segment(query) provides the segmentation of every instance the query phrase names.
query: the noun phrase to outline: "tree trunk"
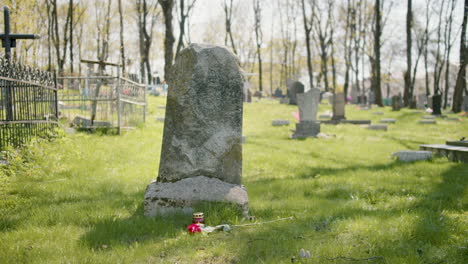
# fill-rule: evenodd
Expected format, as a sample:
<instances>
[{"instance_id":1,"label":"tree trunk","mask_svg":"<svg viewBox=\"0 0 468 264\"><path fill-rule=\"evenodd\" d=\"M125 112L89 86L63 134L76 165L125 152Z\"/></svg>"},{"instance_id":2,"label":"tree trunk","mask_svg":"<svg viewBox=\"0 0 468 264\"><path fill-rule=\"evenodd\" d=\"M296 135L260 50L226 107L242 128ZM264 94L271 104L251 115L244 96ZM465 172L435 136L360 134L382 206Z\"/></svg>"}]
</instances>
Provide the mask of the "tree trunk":
<instances>
[{"instance_id":1,"label":"tree trunk","mask_svg":"<svg viewBox=\"0 0 468 264\"><path fill-rule=\"evenodd\" d=\"M407 51L406 49L407 63L407 69L405 73L405 77L404 79L405 83L404 92L404 105L408 107L412 98L411 89L411 83L412 77L411 79L412 63L412 34L411 30L413 21L412 6L412 0L408 0L407 2L407 6L406 29L406 45Z\"/></svg>"},{"instance_id":2,"label":"tree trunk","mask_svg":"<svg viewBox=\"0 0 468 264\"><path fill-rule=\"evenodd\" d=\"M312 57L310 43L310 39L311 27L308 22L305 9L306 9L304 0L301 1L303 16L303 20L305 35L306 46L307 54L307 66L309 78L310 86L310 88L313 88L313 76Z\"/></svg>"},{"instance_id":3,"label":"tree trunk","mask_svg":"<svg viewBox=\"0 0 468 264\"><path fill-rule=\"evenodd\" d=\"M468 5L468 0L465 0L464 7L464 14L461 33L460 50L460 66L457 78L453 100L452 111L456 113L460 112L462 110L463 94L467 90L466 81L466 68L468 61L468 55L467 50L468 50L466 38L467 25Z\"/></svg>"},{"instance_id":4,"label":"tree trunk","mask_svg":"<svg viewBox=\"0 0 468 264\"><path fill-rule=\"evenodd\" d=\"M167 81L169 74L170 70L172 66L173 58L173 47L175 40L173 33L172 18L173 18L172 13L174 2L173 0L158 0L162 8L164 17L165 29L165 39L164 43L165 55L164 77Z\"/></svg>"},{"instance_id":5,"label":"tree trunk","mask_svg":"<svg viewBox=\"0 0 468 264\"><path fill-rule=\"evenodd\" d=\"M254 3L254 10L255 18L254 16L255 22L255 32L257 48L258 67L259 73L259 91L261 92L263 91L262 76L262 66L261 47L262 41L261 20L261 9L260 0L255 0Z\"/></svg>"},{"instance_id":6,"label":"tree trunk","mask_svg":"<svg viewBox=\"0 0 468 264\"><path fill-rule=\"evenodd\" d=\"M381 61L380 48L381 44L380 40L381 32L381 19L380 0L375 0L375 19L374 42L374 48L375 60L373 65L375 68L373 71L373 78L374 82L373 83L375 98L375 103L380 106L383 106L382 100L381 79Z\"/></svg>"},{"instance_id":7,"label":"tree trunk","mask_svg":"<svg viewBox=\"0 0 468 264\"><path fill-rule=\"evenodd\" d=\"M119 16L120 30L119 34L120 40L120 51L122 70L122 75L125 76L126 72L126 58L125 54L124 37L124 30L123 19L122 4L122 0L118 0L118 8Z\"/></svg>"},{"instance_id":8,"label":"tree trunk","mask_svg":"<svg viewBox=\"0 0 468 264\"><path fill-rule=\"evenodd\" d=\"M70 20L69 35L69 41L70 63L70 71L73 75L74 71L74 65L73 46L73 34L74 28L73 23L74 19L73 15L74 13L73 0L70 0L69 3Z\"/></svg>"}]
</instances>

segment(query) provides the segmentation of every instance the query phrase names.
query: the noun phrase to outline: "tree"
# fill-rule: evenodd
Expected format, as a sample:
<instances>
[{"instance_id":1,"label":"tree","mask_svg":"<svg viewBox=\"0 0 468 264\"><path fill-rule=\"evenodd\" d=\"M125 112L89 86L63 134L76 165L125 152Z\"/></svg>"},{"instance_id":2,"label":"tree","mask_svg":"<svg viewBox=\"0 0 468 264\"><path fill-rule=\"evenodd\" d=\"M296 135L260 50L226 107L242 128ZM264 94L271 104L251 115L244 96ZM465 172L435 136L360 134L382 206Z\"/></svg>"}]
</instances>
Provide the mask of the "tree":
<instances>
[{"instance_id":1,"label":"tree","mask_svg":"<svg viewBox=\"0 0 468 264\"><path fill-rule=\"evenodd\" d=\"M180 14L179 21L179 35L178 42L176 50L176 58L177 58L182 48L185 46L184 42L184 38L186 31L186 25L191 12L193 9L196 2L196 0L186 0L189 2L185 2L185 0L179 0L179 4L178 6Z\"/></svg>"},{"instance_id":2,"label":"tree","mask_svg":"<svg viewBox=\"0 0 468 264\"><path fill-rule=\"evenodd\" d=\"M118 4L119 20L120 30L119 34L120 42L120 50L119 48L121 58L122 72L125 77L126 71L126 58L125 53L124 34L123 14L122 9L122 0L118 0Z\"/></svg>"},{"instance_id":3,"label":"tree","mask_svg":"<svg viewBox=\"0 0 468 264\"><path fill-rule=\"evenodd\" d=\"M225 46L228 46L228 38L230 41L231 47L235 55L236 54L237 55L236 45L235 45L232 32L233 10L233 0L223 0L223 8L225 15L225 31L226 29L225 36Z\"/></svg>"},{"instance_id":4,"label":"tree","mask_svg":"<svg viewBox=\"0 0 468 264\"><path fill-rule=\"evenodd\" d=\"M467 28L468 4L468 0L465 0L464 7L464 12L462 26L460 42L460 54L459 52L460 65L457 78L453 100L452 111L456 113L460 112L462 107L463 97L463 92L468 93L466 90L467 89L466 82L466 67L468 63L468 49L466 37Z\"/></svg>"},{"instance_id":5,"label":"tree","mask_svg":"<svg viewBox=\"0 0 468 264\"><path fill-rule=\"evenodd\" d=\"M376 104L383 107L382 99L381 82L381 56L380 54L381 42L380 40L382 32L381 25L381 19L380 0L375 0L375 6L374 4L375 11L374 15L375 15L374 41L374 61L372 64L372 85L375 94Z\"/></svg>"},{"instance_id":6,"label":"tree","mask_svg":"<svg viewBox=\"0 0 468 264\"><path fill-rule=\"evenodd\" d=\"M142 81L146 78L148 83L152 83L152 76L150 60L150 52L152 44L154 28L159 14L157 11L157 6L158 2L149 2L149 0L137 0L136 3L138 18L139 39L140 57L140 73Z\"/></svg>"},{"instance_id":7,"label":"tree","mask_svg":"<svg viewBox=\"0 0 468 264\"><path fill-rule=\"evenodd\" d=\"M304 27L305 37L307 56L307 66L309 78L310 86L312 89L313 85L313 70L312 61L311 40L312 22L313 24L312 15L310 19L309 19L306 14L306 9L305 0L301 0L301 4L303 17L303 23Z\"/></svg>"},{"instance_id":8,"label":"tree","mask_svg":"<svg viewBox=\"0 0 468 264\"><path fill-rule=\"evenodd\" d=\"M259 74L259 91L261 92L263 91L262 76L262 63L261 50L263 34L262 35L261 20L261 0L254 0L253 4L254 6L254 18L255 24L254 22L255 37L257 49L258 66Z\"/></svg>"},{"instance_id":9,"label":"tree","mask_svg":"<svg viewBox=\"0 0 468 264\"><path fill-rule=\"evenodd\" d=\"M411 92L412 88L411 86L412 56L412 29L413 21L412 4L412 0L407 0L407 5L406 28L406 50L407 64L407 68L405 72L404 79L405 86L404 87L404 95L403 97L405 106L409 106L413 96Z\"/></svg>"},{"instance_id":10,"label":"tree","mask_svg":"<svg viewBox=\"0 0 468 264\"><path fill-rule=\"evenodd\" d=\"M170 70L172 66L173 58L173 47L175 40L173 33L172 18L172 12L174 5L174 0L158 0L159 4L161 5L164 17L165 30L164 51L165 62L164 71L164 78L167 80Z\"/></svg>"}]
</instances>

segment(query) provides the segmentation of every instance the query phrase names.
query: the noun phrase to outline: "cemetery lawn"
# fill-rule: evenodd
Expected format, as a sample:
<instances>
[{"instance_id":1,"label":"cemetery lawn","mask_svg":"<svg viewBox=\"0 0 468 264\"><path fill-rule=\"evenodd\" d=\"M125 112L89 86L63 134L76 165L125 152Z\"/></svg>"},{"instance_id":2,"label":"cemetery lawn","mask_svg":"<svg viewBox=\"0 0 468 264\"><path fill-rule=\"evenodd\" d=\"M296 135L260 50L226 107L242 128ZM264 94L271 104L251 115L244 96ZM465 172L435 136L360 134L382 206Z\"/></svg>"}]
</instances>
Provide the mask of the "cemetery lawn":
<instances>
[{"instance_id":1,"label":"cemetery lawn","mask_svg":"<svg viewBox=\"0 0 468 264\"><path fill-rule=\"evenodd\" d=\"M322 125L322 131L331 137L326 139L288 140L295 123L291 113L298 108L270 100L244 105L244 133L248 139L243 148L243 181L249 193L251 213L258 223L293 216L293 219L246 227L234 227L231 232L221 232L208 235L188 235L185 228L191 221L191 216L178 216L151 218L144 217L142 204L146 185L157 176L163 125L155 120L157 116L163 116L164 110L157 107L165 104L165 98L150 97L146 125L119 136L79 132L72 135L63 134L54 141L36 142L20 153L9 152L9 165L0 168L0 263L290 263L294 255L298 263L468 263L468 164L453 163L444 158L412 163L402 163L391 159L391 153L400 150L417 150L419 144L438 144L468 136L468 117L459 122L437 118L438 125L421 125L416 123L424 114L405 109L394 113L389 108L363 111L347 105L347 118L352 119L370 119L375 123L382 118L397 118L397 124L390 124L388 132L368 130L356 125ZM235 209L218 205L200 205L209 225L246 223ZM272 119L287 119L292 122L290 127L271 127ZM299 259L300 248L311 251L311 259ZM329 110L330 106L320 105L320 113ZM383 111L385 115L372 115L376 111Z\"/></svg>"}]
</instances>

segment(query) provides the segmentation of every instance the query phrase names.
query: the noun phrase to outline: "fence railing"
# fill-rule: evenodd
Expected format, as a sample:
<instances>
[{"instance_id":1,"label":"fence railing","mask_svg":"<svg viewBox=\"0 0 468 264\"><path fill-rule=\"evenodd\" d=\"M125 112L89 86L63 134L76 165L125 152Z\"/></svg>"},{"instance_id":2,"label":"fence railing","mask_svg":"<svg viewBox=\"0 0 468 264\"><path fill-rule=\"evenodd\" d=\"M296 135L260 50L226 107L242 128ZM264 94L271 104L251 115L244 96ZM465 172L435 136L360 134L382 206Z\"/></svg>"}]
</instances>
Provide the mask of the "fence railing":
<instances>
[{"instance_id":1,"label":"fence railing","mask_svg":"<svg viewBox=\"0 0 468 264\"><path fill-rule=\"evenodd\" d=\"M134 127L145 122L146 108L146 86L122 77L104 76L89 76L85 77L59 77L59 110L64 117L66 117L76 125L85 128L112 127L120 129Z\"/></svg>"},{"instance_id":2,"label":"fence railing","mask_svg":"<svg viewBox=\"0 0 468 264\"><path fill-rule=\"evenodd\" d=\"M57 90L54 75L49 72L37 69L4 59L0 59L0 150L9 145L16 147L20 146L27 142L33 137L49 135L57 125L58 108L57 103Z\"/></svg>"}]
</instances>

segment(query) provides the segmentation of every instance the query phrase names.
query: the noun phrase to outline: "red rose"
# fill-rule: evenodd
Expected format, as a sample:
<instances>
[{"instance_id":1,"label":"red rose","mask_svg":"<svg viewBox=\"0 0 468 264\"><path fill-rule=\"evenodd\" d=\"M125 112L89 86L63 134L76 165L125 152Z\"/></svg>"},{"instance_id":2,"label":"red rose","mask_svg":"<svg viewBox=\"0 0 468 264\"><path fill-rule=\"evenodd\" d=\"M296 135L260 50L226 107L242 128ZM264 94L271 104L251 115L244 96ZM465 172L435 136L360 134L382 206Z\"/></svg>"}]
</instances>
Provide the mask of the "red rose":
<instances>
[{"instance_id":1,"label":"red rose","mask_svg":"<svg viewBox=\"0 0 468 264\"><path fill-rule=\"evenodd\" d=\"M192 224L188 226L188 232L192 234L195 233L202 232L202 231L201 227L197 224Z\"/></svg>"}]
</instances>

